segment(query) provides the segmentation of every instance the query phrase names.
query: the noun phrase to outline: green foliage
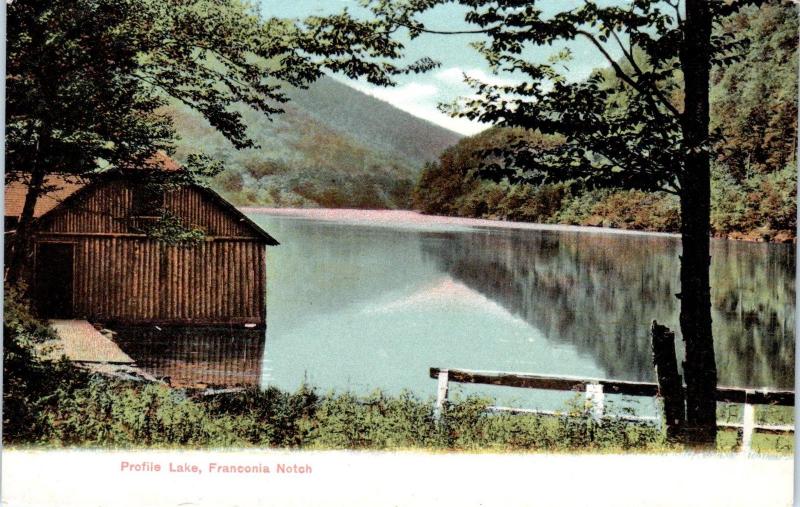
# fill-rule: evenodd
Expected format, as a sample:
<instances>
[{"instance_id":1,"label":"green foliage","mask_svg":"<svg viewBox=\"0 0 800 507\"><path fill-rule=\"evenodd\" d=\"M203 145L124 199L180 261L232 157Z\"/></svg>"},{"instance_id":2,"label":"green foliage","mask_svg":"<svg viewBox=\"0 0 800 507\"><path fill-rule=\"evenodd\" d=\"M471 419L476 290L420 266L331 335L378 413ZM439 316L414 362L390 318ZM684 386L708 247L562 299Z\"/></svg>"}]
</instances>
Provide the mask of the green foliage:
<instances>
[{"instance_id":1,"label":"green foliage","mask_svg":"<svg viewBox=\"0 0 800 507\"><path fill-rule=\"evenodd\" d=\"M676 14L656 0L645 0L621 5L603 6L590 2L546 14L533 3L522 9L516 4L493 0L458 1L465 11L464 20L486 36L473 44L496 73L512 74L520 84L496 85L469 78L464 79L474 90L474 96L448 108L451 113L500 127L517 127L563 136L562 142L546 149L524 138L496 148L482 170L482 175L496 181L527 182L537 186L575 180L592 187L634 188L649 191L669 188L676 192L682 168L683 152L680 112L669 99L678 88L680 67L676 62L683 28ZM539 53L538 48L558 47L576 40L588 40L613 69L614 81L597 72L582 82L569 81L563 70L569 52L557 53L544 64L528 56ZM408 1L397 6L376 0L372 5L374 13L389 25L410 26L412 39L427 31L420 16L447 1ZM620 50L623 65L609 55Z\"/></svg>"},{"instance_id":2,"label":"green foliage","mask_svg":"<svg viewBox=\"0 0 800 507\"><path fill-rule=\"evenodd\" d=\"M490 417L485 408L491 404L490 399L473 396L463 398L457 397L445 404L442 415L442 436L447 447L458 449L473 450L485 447L489 443L488 424Z\"/></svg>"},{"instance_id":3,"label":"green foliage","mask_svg":"<svg viewBox=\"0 0 800 507\"><path fill-rule=\"evenodd\" d=\"M392 85L394 75L425 71L436 65L428 59L403 67L386 62L397 57L398 44L371 22L356 20L347 15L324 18L313 16L302 22L262 17L256 4L234 0L29 0L8 3L7 125L7 182L19 178L30 182L24 214L20 218L10 258L10 280L18 280L24 259L30 255L30 228L34 204L48 190L41 187L45 173L78 174L90 180L107 171L158 166L153 159L159 150L174 155L178 136L175 121L164 109L175 104L199 115L202 121L235 149L258 148L257 139L248 129L244 116L249 113L264 120L284 111L281 105L290 100L285 88L303 88L323 75L324 71L340 72L352 78L362 77L372 84ZM185 171L171 174L175 179L159 182L166 185L212 177L221 171L221 164L205 155L181 153ZM370 181L353 189L355 204L379 208L387 205L385 195L397 196L407 184L379 190ZM176 228L164 221L157 237L161 239ZM148 179L166 179L156 171L147 171ZM173 241L186 241L185 230ZM326 202L341 200L338 196L328 196Z\"/></svg>"},{"instance_id":4,"label":"green foliage","mask_svg":"<svg viewBox=\"0 0 800 507\"><path fill-rule=\"evenodd\" d=\"M674 232L678 230L680 224L679 207L676 197L662 192L647 192L632 190L589 189L575 180L537 185L524 182L512 183L506 180L497 182L482 180L477 176L482 165L487 163L485 157L494 149L524 137L530 145L536 141L544 150L560 144L561 139L554 136L544 136L536 132L528 133L521 129L499 129L495 128L463 140L443 153L438 162L426 165L421 174L413 195L413 205L426 213L531 222L573 224Z\"/></svg>"},{"instance_id":5,"label":"green foliage","mask_svg":"<svg viewBox=\"0 0 800 507\"><path fill-rule=\"evenodd\" d=\"M170 118L156 111L171 98L202 115L206 121L239 149L257 145L248 137L239 104L269 116L283 111L278 105L287 101L285 85L304 86L321 76L324 69L340 72L378 84L391 84L393 75L430 68L424 64L405 69L375 60L395 57L397 45L387 35L371 31L374 25L344 17L310 18L301 23L278 19L263 19L254 5L237 1L181 0L71 0L13 2L8 6L8 142L11 167L32 168L34 161L53 171L86 172L96 167L98 157L110 162L141 162L158 148L169 150L176 136Z\"/></svg>"},{"instance_id":6,"label":"green foliage","mask_svg":"<svg viewBox=\"0 0 800 507\"><path fill-rule=\"evenodd\" d=\"M773 172L751 174L738 183L732 174L716 170L712 174L712 187L711 220L713 231L717 234L727 234L733 231L750 232L756 231L759 235L769 238L776 232L782 232L793 238L796 227L796 169L791 165Z\"/></svg>"},{"instance_id":7,"label":"green foliage","mask_svg":"<svg viewBox=\"0 0 800 507\"><path fill-rule=\"evenodd\" d=\"M27 353L33 345L53 339L55 336L51 328L34 316L30 302L23 295L26 291L25 286L12 286L6 285L4 292L4 328L11 332L4 335L14 347L15 351L19 353Z\"/></svg>"},{"instance_id":8,"label":"green foliage","mask_svg":"<svg viewBox=\"0 0 800 507\"><path fill-rule=\"evenodd\" d=\"M142 224L139 228L141 232L148 235L149 237L167 244L174 244L186 246L190 246L202 241L205 237L204 231L198 228L185 225L182 219L178 216L166 210L161 210L160 215L154 222Z\"/></svg>"},{"instance_id":9,"label":"green foliage","mask_svg":"<svg viewBox=\"0 0 800 507\"><path fill-rule=\"evenodd\" d=\"M142 10L138 9L138 2L111 2L100 0L82 0L77 2L51 1L10 2L7 13L9 36L7 72L7 162L10 170L82 173L96 169L99 158L113 164L128 160L141 162L157 150L166 148L174 136L168 121L156 112L162 100L147 91L149 86L135 77L139 64L140 32L133 29Z\"/></svg>"},{"instance_id":10,"label":"green foliage","mask_svg":"<svg viewBox=\"0 0 800 507\"><path fill-rule=\"evenodd\" d=\"M64 396L53 416L57 421L47 438L50 445L82 445L111 447L197 445L224 446L242 445L244 441L236 436L236 424L224 418L210 418L203 408L187 399L180 393L160 385L137 386L122 382L116 383L97 377L90 380L87 385Z\"/></svg>"},{"instance_id":11,"label":"green foliage","mask_svg":"<svg viewBox=\"0 0 800 507\"><path fill-rule=\"evenodd\" d=\"M500 209L508 219L517 221L548 222L561 208L564 202L571 196L569 184L561 183L557 184L547 184L536 187L526 184L513 186L500 203Z\"/></svg>"},{"instance_id":12,"label":"green foliage","mask_svg":"<svg viewBox=\"0 0 800 507\"><path fill-rule=\"evenodd\" d=\"M483 217L494 217L523 220L540 220L556 208L567 187L563 185L545 185L539 188L525 184L515 186L505 182L494 183L480 180L478 172L491 156L487 154L496 148L519 142L523 140L530 145L536 145L544 150L558 145L562 140L556 136L546 136L536 132L527 132L523 129L506 129L492 128L473 137L462 139L459 143L443 152L438 162L426 165L419 178L412 200L414 207L428 213Z\"/></svg>"},{"instance_id":13,"label":"green foliage","mask_svg":"<svg viewBox=\"0 0 800 507\"><path fill-rule=\"evenodd\" d=\"M671 232L678 232L680 227L680 211L677 196L661 193L651 193L635 190L614 192L598 202L592 209L592 215L587 222L591 224L592 220L602 219L601 225L614 228Z\"/></svg>"},{"instance_id":14,"label":"green foliage","mask_svg":"<svg viewBox=\"0 0 800 507\"><path fill-rule=\"evenodd\" d=\"M241 433L238 435L247 442L259 445L278 447L298 447L306 443L310 438L311 426L319 400L317 393L307 385L303 385L294 393L287 393L271 387L265 390L252 389L237 393L215 396L205 400L203 404L211 417L218 418L232 417L240 422Z\"/></svg>"},{"instance_id":15,"label":"green foliage","mask_svg":"<svg viewBox=\"0 0 800 507\"><path fill-rule=\"evenodd\" d=\"M797 201L796 170L794 166L788 166L782 170L767 174L746 182L746 188L752 189L749 197L750 203L757 203L756 212L760 217L766 218L766 225L769 229L792 230L796 229L796 205Z\"/></svg>"},{"instance_id":16,"label":"green foliage","mask_svg":"<svg viewBox=\"0 0 800 507\"><path fill-rule=\"evenodd\" d=\"M578 192L569 199L565 200L562 207L550 221L553 223L572 225L602 225L603 217L597 215L595 209L596 205L613 194L614 191L607 189L596 189L594 190L587 190Z\"/></svg>"},{"instance_id":17,"label":"green foliage","mask_svg":"<svg viewBox=\"0 0 800 507\"><path fill-rule=\"evenodd\" d=\"M468 22L496 28L479 49L498 72L513 71L529 82L516 86L495 86L470 80L479 97L451 110L456 114L518 129L515 139L480 134L459 144L423 170L414 193L414 207L428 213L585 225L593 225L675 232L680 227L679 201L660 190L679 193L683 160L682 133L675 117L684 103L683 73L676 53L681 29L672 13L652 1L603 8L591 2L546 21L538 9L523 11L488 0L468 3ZM734 2L726 6L714 4L716 23L712 45L714 66L710 93L713 149L716 159L712 180L712 229L715 234L757 238L792 237L795 224L794 173L797 103L796 5L768 1L757 7L745 6L751 2ZM586 82L568 83L556 68L566 54L541 65L524 60L518 53L521 48L584 37L599 46L617 37L617 30L634 42L619 60L608 60L609 67L596 70ZM389 20L399 18L423 32L425 27L413 17L439 2L410 2L402 8L375 7ZM519 127L535 132L562 133L560 142L545 147ZM495 181L495 185L475 182L475 175ZM540 86L542 80L552 81L552 86ZM485 12L480 7L496 7Z\"/></svg>"},{"instance_id":18,"label":"green foliage","mask_svg":"<svg viewBox=\"0 0 800 507\"><path fill-rule=\"evenodd\" d=\"M730 2L668 3L657 0L607 4L588 2L551 12L530 1L523 9L515 3L492 0L460 0L465 23L484 36L473 44L495 73L511 75L518 83L499 85L465 77L475 95L445 108L455 115L475 119L498 127L518 127L563 136L563 142L546 150L523 139L493 149L494 160L486 160L481 174L493 180L523 181L537 185L576 180L591 188L619 188L680 193L684 186L695 192L690 182L695 170L685 166L700 154L705 174L708 119L702 106L708 93L704 68L713 64L722 69L740 60L741 49L748 45L747 35L725 27L711 34L711 24L720 25L749 5L764 3L754 0L739 0ZM412 39L429 31L421 19L448 0L409 0L398 4L376 0L369 3L374 14L390 27L407 27ZM574 41L588 42L607 67L582 81L572 81L567 74L570 51L557 49ZM543 63L539 50L555 47L552 56ZM699 110L683 111L684 103Z\"/></svg>"},{"instance_id":19,"label":"green foliage","mask_svg":"<svg viewBox=\"0 0 800 507\"><path fill-rule=\"evenodd\" d=\"M221 135L203 123L199 115L175 103L168 110L183 138L179 141L176 156L181 160L196 146L203 146L206 151L223 162L224 170L209 183L234 204L282 207L318 207L406 208L417 172L415 165L409 159L360 140L295 107L271 121L251 112L243 111L249 135L260 140L260 148L237 150Z\"/></svg>"},{"instance_id":20,"label":"green foliage","mask_svg":"<svg viewBox=\"0 0 800 507\"><path fill-rule=\"evenodd\" d=\"M33 315L28 301L23 298L24 288L6 286L4 297L3 355L3 443L37 442L52 429L54 418L61 396L86 381L86 376L75 370L65 361L52 361L40 359L36 352L54 338L52 330Z\"/></svg>"},{"instance_id":21,"label":"green foliage","mask_svg":"<svg viewBox=\"0 0 800 507\"><path fill-rule=\"evenodd\" d=\"M792 5L768 3L758 8L744 9L724 21L717 30L721 33L733 32L750 42L740 61L714 68L710 95L711 107L711 128L719 134L714 147L716 161L712 168L711 228L714 235L759 239L787 240L793 238L796 225L796 191L794 161L794 148L796 128L796 45L797 19ZM680 219L677 199L667 194L634 190L592 189L572 184L562 197L560 207L553 213L531 213L531 209L542 209L540 192L548 188L546 184L531 189L521 184L479 188L456 169L444 170L441 161L438 167L426 168L418 184L416 206L425 212L580 225L600 225L613 227L673 232L679 229ZM605 87L618 80L611 68L599 71ZM506 194L504 206L494 210L488 203L499 200L493 193L498 189ZM618 93L608 100L617 107L623 107L627 99ZM473 170L489 161L471 160L468 167ZM624 68L630 70L630 63L622 62ZM469 200L469 207L457 204ZM463 140L458 149L469 144Z\"/></svg>"},{"instance_id":22,"label":"green foliage","mask_svg":"<svg viewBox=\"0 0 800 507\"><path fill-rule=\"evenodd\" d=\"M431 405L417 400L409 393L402 393L399 397L392 398L377 390L372 394L365 397L360 397L350 393L345 393L337 395L332 393L323 400L317 410L312 435L314 446L324 448L346 448L350 449L371 448L375 449L413 447L426 447L436 444L433 436L434 430Z\"/></svg>"},{"instance_id":23,"label":"green foliage","mask_svg":"<svg viewBox=\"0 0 800 507\"><path fill-rule=\"evenodd\" d=\"M767 2L758 8L747 8L726 20L721 29L736 33L748 40L749 44L741 59L727 67L716 68L712 74L711 105L711 128L720 136L715 148L718 163L739 183L750 175L778 171L792 164L795 157L798 73L797 50L798 19L796 6L785 2Z\"/></svg>"},{"instance_id":24,"label":"green foliage","mask_svg":"<svg viewBox=\"0 0 800 507\"><path fill-rule=\"evenodd\" d=\"M628 422L621 418L608 419L599 422L592 418L591 408L579 394L567 403L565 409L555 416L548 416L532 414L515 414L501 413L487 418L487 433L490 441L510 442L515 447L521 448L532 447L548 451L601 451L605 449L646 451L651 450L668 450L669 446L665 441L661 429L652 425Z\"/></svg>"}]
</instances>

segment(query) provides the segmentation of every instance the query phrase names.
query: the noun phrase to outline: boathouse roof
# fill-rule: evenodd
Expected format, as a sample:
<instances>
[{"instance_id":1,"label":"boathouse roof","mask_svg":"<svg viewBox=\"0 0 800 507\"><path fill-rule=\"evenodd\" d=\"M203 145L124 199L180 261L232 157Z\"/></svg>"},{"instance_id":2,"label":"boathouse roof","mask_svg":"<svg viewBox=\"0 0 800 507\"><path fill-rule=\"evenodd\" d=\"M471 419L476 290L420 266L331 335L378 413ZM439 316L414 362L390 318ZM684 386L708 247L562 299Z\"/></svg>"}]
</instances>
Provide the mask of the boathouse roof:
<instances>
[{"instance_id":1,"label":"boathouse roof","mask_svg":"<svg viewBox=\"0 0 800 507\"><path fill-rule=\"evenodd\" d=\"M127 168L89 179L73 175L51 174L45 178L45 193L38 198L34 211L34 218L41 219L60 206L66 206L93 187L111 179L131 179L133 174L142 175L142 169ZM190 186L205 195L208 200L216 204L237 221L243 224L268 245L274 246L280 244L263 229L215 191L207 187L191 184ZM10 181L6 183L4 193L5 217L18 218L22 214L29 183L29 173L15 173ZM147 162L155 163L145 169L153 170L155 166L162 171L173 172L183 170L178 163L162 152L159 152Z\"/></svg>"}]
</instances>

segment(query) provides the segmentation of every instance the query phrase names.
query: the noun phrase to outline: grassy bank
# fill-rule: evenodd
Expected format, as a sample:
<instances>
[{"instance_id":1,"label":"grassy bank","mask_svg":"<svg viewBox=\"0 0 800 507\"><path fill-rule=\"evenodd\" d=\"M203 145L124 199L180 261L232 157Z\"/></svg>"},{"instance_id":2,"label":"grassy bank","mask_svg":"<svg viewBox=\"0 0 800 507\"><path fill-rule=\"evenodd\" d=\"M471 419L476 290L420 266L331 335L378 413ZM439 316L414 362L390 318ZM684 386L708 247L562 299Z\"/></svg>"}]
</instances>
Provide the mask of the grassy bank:
<instances>
[{"instance_id":1,"label":"grassy bank","mask_svg":"<svg viewBox=\"0 0 800 507\"><path fill-rule=\"evenodd\" d=\"M368 395L333 393L322 394L308 385L290 393L273 388L204 396L158 384L119 380L83 371L64 361L49 361L35 355L36 344L52 337L49 329L31 316L27 306L12 292L6 296L4 331L5 360L4 421L4 444L15 446L57 447L74 446L117 448L165 447L194 448L237 448L260 447L304 449L418 449L434 451L468 451L657 452L681 450L667 443L661 429L649 424L607 420L600 424L592 419L589 410L578 397L558 416L527 414L490 414L485 409L493 400L472 396L453 399L437 422L432 399L423 400L408 392L392 396L378 391ZM784 453L793 450L791 437L759 435L754 444L755 450ZM720 435L719 450L735 449L735 432L725 432Z\"/></svg>"}]
</instances>

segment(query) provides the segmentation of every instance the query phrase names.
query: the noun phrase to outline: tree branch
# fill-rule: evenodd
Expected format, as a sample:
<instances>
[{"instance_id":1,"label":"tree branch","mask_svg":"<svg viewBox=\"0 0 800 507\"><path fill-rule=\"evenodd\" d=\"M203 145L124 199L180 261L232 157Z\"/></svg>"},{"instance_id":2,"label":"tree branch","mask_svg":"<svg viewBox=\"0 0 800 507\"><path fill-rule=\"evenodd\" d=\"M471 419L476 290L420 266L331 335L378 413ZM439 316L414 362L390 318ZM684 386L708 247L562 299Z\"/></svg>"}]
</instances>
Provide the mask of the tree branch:
<instances>
[{"instance_id":1,"label":"tree branch","mask_svg":"<svg viewBox=\"0 0 800 507\"><path fill-rule=\"evenodd\" d=\"M653 98L653 94L647 93L638 82L632 79L620 66L607 51L600 42L596 39L594 35L584 30L577 30L576 34L582 35L589 39L603 55L612 67L618 77L638 92L648 98L648 101L655 105ZM659 102L671 113L677 118L681 118L681 113L670 103L664 99L659 98Z\"/></svg>"},{"instance_id":2,"label":"tree branch","mask_svg":"<svg viewBox=\"0 0 800 507\"><path fill-rule=\"evenodd\" d=\"M443 35L450 35L473 34L480 34L487 33L500 27L499 25L491 27L485 29L467 30L447 31L437 30L433 30L420 27L416 27L406 24L397 22L397 25L408 29L413 31L417 31L423 33Z\"/></svg>"},{"instance_id":3,"label":"tree branch","mask_svg":"<svg viewBox=\"0 0 800 507\"><path fill-rule=\"evenodd\" d=\"M629 61L637 76L642 77L644 73L635 60L632 52L625 49L624 45L615 30L611 30L611 33L628 61ZM676 117L680 117L680 114L657 87L655 82L648 86L651 88L653 93L665 107L671 110Z\"/></svg>"},{"instance_id":4,"label":"tree branch","mask_svg":"<svg viewBox=\"0 0 800 507\"><path fill-rule=\"evenodd\" d=\"M620 48L623 54L629 62L637 75L641 75L642 71L634 59L632 51L627 50L615 30L611 30L610 32Z\"/></svg>"},{"instance_id":5,"label":"tree branch","mask_svg":"<svg viewBox=\"0 0 800 507\"><path fill-rule=\"evenodd\" d=\"M680 14L680 2L681 1L677 0L673 3L667 0L665 0L667 4L671 6L675 10L676 16L676 21L677 25L679 28L683 26L683 20Z\"/></svg>"}]
</instances>

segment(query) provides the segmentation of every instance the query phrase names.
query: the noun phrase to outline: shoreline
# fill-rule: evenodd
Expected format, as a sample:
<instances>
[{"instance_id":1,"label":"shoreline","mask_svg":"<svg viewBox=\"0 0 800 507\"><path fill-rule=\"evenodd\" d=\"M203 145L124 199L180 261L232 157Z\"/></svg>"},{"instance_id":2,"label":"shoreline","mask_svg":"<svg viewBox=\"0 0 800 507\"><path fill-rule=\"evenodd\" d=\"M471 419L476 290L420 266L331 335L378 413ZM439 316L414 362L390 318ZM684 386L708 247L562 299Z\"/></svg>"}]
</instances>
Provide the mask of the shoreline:
<instances>
[{"instance_id":1,"label":"shoreline","mask_svg":"<svg viewBox=\"0 0 800 507\"><path fill-rule=\"evenodd\" d=\"M418 228L443 226L454 227L507 229L609 234L660 237L679 239L681 233L663 232L613 228L596 226L556 224L548 224L476 218L429 215L411 210L376 210L345 208L279 208L256 206L243 206L238 208L246 213L257 213L299 219L316 220L354 225L367 225L372 226ZM796 244L796 238L778 233L770 240L765 240L763 235L752 232L746 233L736 232L725 235L712 235L712 239L752 243Z\"/></svg>"},{"instance_id":2,"label":"shoreline","mask_svg":"<svg viewBox=\"0 0 800 507\"><path fill-rule=\"evenodd\" d=\"M680 234L673 233L572 225L534 223L433 215L428 215L409 210L369 210L345 208L285 208L251 207L238 207L244 213L259 213L298 219L317 220L354 225L362 225L392 227L416 227L436 226L552 231L563 232L575 232L629 235L639 235L657 237L680 238Z\"/></svg>"}]
</instances>

